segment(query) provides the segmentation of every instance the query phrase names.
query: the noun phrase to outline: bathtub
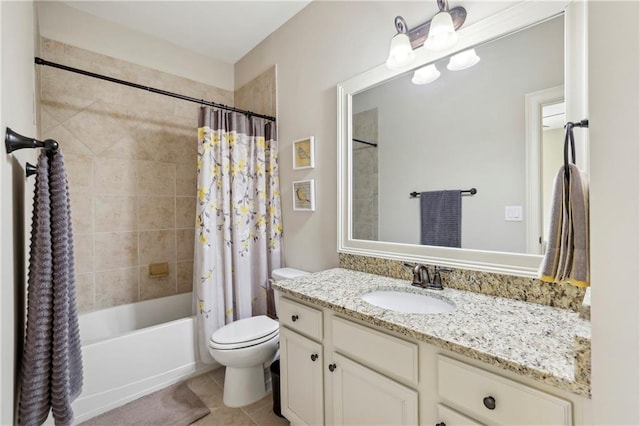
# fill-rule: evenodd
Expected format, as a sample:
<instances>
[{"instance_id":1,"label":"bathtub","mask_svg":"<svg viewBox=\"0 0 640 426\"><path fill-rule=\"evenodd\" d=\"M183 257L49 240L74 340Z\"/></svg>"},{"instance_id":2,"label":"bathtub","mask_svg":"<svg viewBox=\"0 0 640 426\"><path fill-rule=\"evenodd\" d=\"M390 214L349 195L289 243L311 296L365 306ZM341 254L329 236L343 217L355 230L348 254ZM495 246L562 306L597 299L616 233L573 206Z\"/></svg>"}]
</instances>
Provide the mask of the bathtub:
<instances>
[{"instance_id":1,"label":"bathtub","mask_svg":"<svg viewBox=\"0 0 640 426\"><path fill-rule=\"evenodd\" d=\"M201 374L218 366L199 362L195 342L195 319L192 315L192 293L178 295L111 308L81 315L79 319L82 347L84 378L83 392L73 404L75 422L78 423L164 387L192 376Z\"/></svg>"}]
</instances>

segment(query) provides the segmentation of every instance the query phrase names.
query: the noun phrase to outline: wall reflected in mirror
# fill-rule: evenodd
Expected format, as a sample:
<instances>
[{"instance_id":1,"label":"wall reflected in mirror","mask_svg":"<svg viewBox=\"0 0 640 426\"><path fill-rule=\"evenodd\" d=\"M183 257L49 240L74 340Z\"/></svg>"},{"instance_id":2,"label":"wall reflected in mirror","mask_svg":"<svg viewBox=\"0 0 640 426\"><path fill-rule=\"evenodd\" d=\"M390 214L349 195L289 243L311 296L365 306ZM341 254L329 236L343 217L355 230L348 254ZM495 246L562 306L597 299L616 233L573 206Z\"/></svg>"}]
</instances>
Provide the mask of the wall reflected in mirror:
<instances>
[{"instance_id":1,"label":"wall reflected in mirror","mask_svg":"<svg viewBox=\"0 0 640 426\"><path fill-rule=\"evenodd\" d=\"M559 16L507 36L475 47L481 60L471 68L455 71L447 70L448 57L434 63L441 73L441 77L429 84L419 85L411 84L412 72L356 94L352 98L352 137L368 143L352 142L352 239L411 244L420 244L420 199L409 197L411 192L478 189L477 194L461 198L461 248L516 253L541 254L544 244L543 223L539 224L539 245L532 249L527 239L527 169L538 166L544 181L549 170L553 176L557 170L553 157L562 154L562 147L541 149L541 158L551 158L549 164L527 165L526 145L525 98L528 94L564 84L563 16ZM508 206L521 206L523 214L520 220L506 220L505 211ZM548 208L540 193L540 219ZM547 191L546 180L539 185L542 192Z\"/></svg>"}]
</instances>

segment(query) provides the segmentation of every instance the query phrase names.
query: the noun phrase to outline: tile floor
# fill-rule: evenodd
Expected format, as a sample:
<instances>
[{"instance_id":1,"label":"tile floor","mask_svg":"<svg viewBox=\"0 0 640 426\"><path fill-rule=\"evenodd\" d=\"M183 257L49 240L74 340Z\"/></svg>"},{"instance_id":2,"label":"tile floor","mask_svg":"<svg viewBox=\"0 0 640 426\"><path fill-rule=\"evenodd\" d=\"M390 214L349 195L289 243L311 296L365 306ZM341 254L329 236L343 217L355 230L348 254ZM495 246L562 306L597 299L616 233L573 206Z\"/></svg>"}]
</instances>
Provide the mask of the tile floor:
<instances>
[{"instance_id":1,"label":"tile floor","mask_svg":"<svg viewBox=\"0 0 640 426\"><path fill-rule=\"evenodd\" d=\"M192 424L196 426L231 425L287 426L289 423L286 419L276 416L273 412L273 402L271 393L261 400L247 406L240 408L230 408L223 405L224 366L213 371L191 379L186 382L188 386L207 406L210 409L211 413Z\"/></svg>"}]
</instances>

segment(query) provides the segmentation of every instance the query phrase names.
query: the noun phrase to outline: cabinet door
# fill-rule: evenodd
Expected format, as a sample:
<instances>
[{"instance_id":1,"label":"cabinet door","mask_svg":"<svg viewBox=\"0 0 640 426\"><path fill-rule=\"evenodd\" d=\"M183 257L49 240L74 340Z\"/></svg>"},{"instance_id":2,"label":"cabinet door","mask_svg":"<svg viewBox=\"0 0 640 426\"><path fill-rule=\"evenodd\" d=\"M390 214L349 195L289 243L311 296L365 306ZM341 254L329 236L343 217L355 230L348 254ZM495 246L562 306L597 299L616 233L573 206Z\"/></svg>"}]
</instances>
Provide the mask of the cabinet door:
<instances>
[{"instance_id":1,"label":"cabinet door","mask_svg":"<svg viewBox=\"0 0 640 426\"><path fill-rule=\"evenodd\" d=\"M418 423L418 392L398 383L335 352L332 356L332 362L328 364L332 382L333 408L333 421L335 425L414 425Z\"/></svg>"},{"instance_id":2,"label":"cabinet door","mask_svg":"<svg viewBox=\"0 0 640 426\"><path fill-rule=\"evenodd\" d=\"M323 367L322 345L281 326L280 333L280 359L281 381L281 410L284 416L291 422L295 424L322 425L324 420L323 377Z\"/></svg>"}]
</instances>

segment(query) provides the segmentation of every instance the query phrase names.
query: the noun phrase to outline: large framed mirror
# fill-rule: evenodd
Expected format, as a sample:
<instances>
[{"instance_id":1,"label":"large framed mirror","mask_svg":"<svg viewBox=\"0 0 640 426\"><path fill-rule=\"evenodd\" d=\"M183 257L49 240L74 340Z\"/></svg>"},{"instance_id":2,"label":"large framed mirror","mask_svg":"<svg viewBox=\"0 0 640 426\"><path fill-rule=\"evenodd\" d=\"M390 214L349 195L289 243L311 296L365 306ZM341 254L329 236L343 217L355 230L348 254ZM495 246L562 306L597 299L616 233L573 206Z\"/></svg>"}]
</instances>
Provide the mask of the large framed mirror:
<instances>
[{"instance_id":1,"label":"large framed mirror","mask_svg":"<svg viewBox=\"0 0 640 426\"><path fill-rule=\"evenodd\" d=\"M338 251L343 252L524 276L535 276L543 254L549 181L558 169L562 129L565 119L565 108L574 111L580 99L568 99L575 89L565 91L565 76L582 72L576 65L566 66L567 48L577 43L566 43L568 30L577 31L574 20L567 21L566 7L572 2L523 2L459 31L459 41L453 48L440 54L421 51L417 62L405 70L393 71L382 65L338 85L339 218ZM442 190L461 190L460 239L448 246L425 245L421 229L421 194ZM451 71L446 67L451 55L474 46L481 59L477 66L460 71ZM427 85L416 85L411 82L414 69L433 63L442 73L439 79ZM586 154L581 152L580 161L586 162Z\"/></svg>"}]
</instances>

